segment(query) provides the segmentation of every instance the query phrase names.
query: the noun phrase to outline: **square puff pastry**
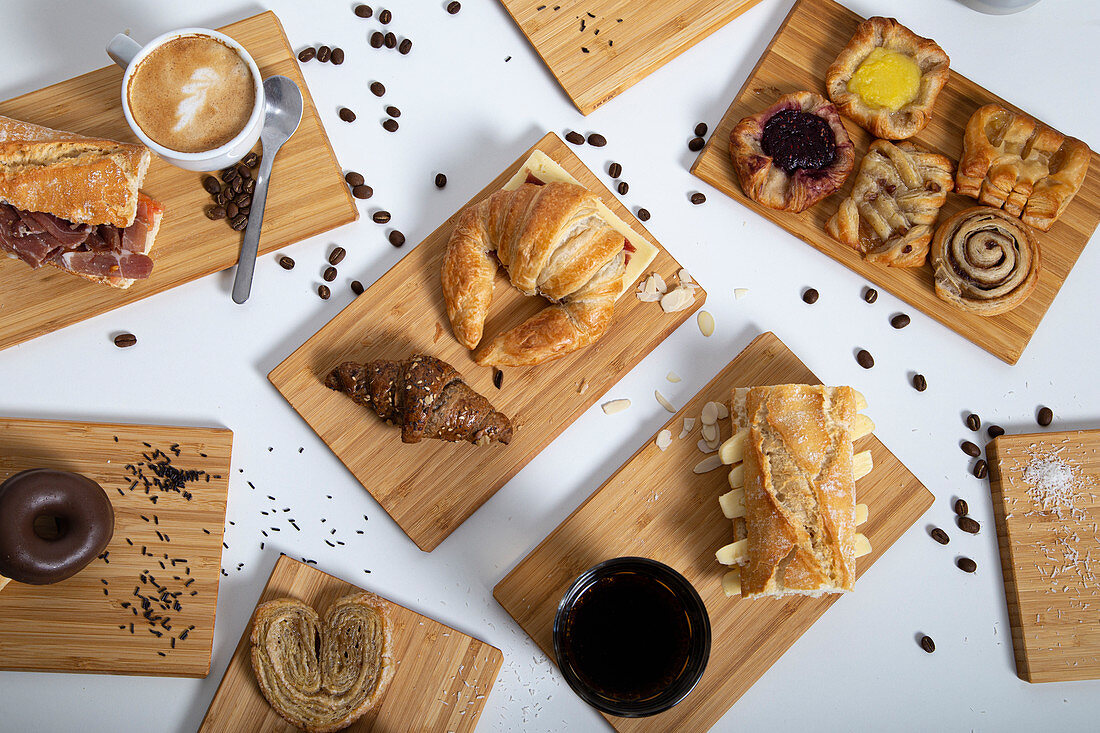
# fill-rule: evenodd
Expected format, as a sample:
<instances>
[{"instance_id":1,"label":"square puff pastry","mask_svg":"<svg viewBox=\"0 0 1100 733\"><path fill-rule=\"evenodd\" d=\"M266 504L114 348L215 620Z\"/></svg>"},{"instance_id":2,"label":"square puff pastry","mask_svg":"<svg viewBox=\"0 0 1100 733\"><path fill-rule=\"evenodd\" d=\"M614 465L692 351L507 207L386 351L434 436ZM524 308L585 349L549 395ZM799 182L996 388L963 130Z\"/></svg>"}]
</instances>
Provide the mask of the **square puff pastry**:
<instances>
[{"instance_id":1,"label":"square puff pastry","mask_svg":"<svg viewBox=\"0 0 1100 733\"><path fill-rule=\"evenodd\" d=\"M916 134L927 125L939 93L949 78L949 58L942 48L932 40L918 36L893 18L873 17L861 23L850 41L826 72L826 89L829 97L843 114L878 137L893 140L907 139ZM917 96L898 110L868 105L860 95L849 91L848 84L858 68L877 47L905 54L917 63L921 74Z\"/></svg>"}]
</instances>

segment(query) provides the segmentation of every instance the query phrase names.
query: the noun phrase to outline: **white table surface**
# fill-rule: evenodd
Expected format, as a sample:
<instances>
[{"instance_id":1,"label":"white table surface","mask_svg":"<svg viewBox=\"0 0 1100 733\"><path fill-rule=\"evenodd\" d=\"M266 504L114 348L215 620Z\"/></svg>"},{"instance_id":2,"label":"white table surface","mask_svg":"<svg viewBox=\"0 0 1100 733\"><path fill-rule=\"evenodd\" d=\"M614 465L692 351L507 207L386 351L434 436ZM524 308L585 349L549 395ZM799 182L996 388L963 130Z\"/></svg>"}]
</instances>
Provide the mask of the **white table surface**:
<instances>
[{"instance_id":1,"label":"white table surface","mask_svg":"<svg viewBox=\"0 0 1100 733\"><path fill-rule=\"evenodd\" d=\"M139 41L181 25L216 27L270 8L277 12L295 49L321 42L347 50L344 66L306 64L303 71L342 166L362 172L375 191L359 222L286 248L299 265L285 273L270 254L260 259L251 300L242 308L229 301L230 270L0 352L0 415L230 427L235 435L226 538L211 674L205 680L1 672L0 731L194 731L204 715L279 551L315 558L321 568L486 640L502 650L506 660L479 724L480 731L609 730L563 683L555 668L493 599L491 588L668 418L651 396L657 386L679 407L761 331L772 330L828 384L856 384L868 397L879 437L937 496L926 515L734 705L713 730L948 730L1095 729L1100 713L1100 681L1030 685L1016 678L987 482L973 478L957 442L971 436L961 417L972 410L1012 431L1034 431L1037 406L1053 407L1056 429L1100 427L1096 298L1100 243L1087 247L1017 366L1007 365L884 292L873 306L861 301L863 279L691 176L687 141L699 120L714 127L793 3L767 0L586 118L577 112L497 0L466 0L457 17L444 13L445 0L394 2L392 30L415 41L409 57L368 48L367 37L378 25L351 15L352 1L193 0L189 2L4 0L5 62L0 98L11 97L107 64L103 48L114 33L129 28ZM706 340L691 319L610 390L606 398L631 397L632 408L612 417L593 407L430 555L418 550L265 379L268 371L351 301L350 279L371 283L547 130L605 133L608 146L574 148L593 171L619 160L631 189L623 203L651 210L650 231L706 286L718 329ZM860 15L892 15L941 43L958 71L1063 131L1100 147L1100 5L1092 0L1048 0L1016 16L981 16L953 0L846 0ZM271 493L293 506L304 530L259 550L261 498ZM327 303L315 295L324 258L335 243L349 250ZM397 251L368 216L379 206L389 210L411 244ZM966 498L983 531L973 538L954 530L951 506L956 494ZM311 513L336 519L349 546L332 549ZM391 135L378 125L385 103L401 107L400 132ZM926 536L932 523L946 527L954 539L945 549ZM125 329L139 337L137 347L120 351L110 338ZM976 559L977 574L965 575L952 564L957 552ZM866 372L852 358L858 346L871 350L877 366ZM887 322L899 310L912 315L911 326L896 332ZM926 374L930 388L919 394L908 385L913 370ZM934 637L938 650L929 656L915 642L921 632ZM354 125L336 118L342 104L360 113ZM822 293L812 308L799 299L808 285ZM389 90L381 102L366 89L377 78ZM692 207L687 196L698 189L708 194L706 205ZM443 192L431 184L440 169L450 178ZM684 377L678 385L663 380L670 369ZM751 291L736 301L734 287Z\"/></svg>"}]
</instances>

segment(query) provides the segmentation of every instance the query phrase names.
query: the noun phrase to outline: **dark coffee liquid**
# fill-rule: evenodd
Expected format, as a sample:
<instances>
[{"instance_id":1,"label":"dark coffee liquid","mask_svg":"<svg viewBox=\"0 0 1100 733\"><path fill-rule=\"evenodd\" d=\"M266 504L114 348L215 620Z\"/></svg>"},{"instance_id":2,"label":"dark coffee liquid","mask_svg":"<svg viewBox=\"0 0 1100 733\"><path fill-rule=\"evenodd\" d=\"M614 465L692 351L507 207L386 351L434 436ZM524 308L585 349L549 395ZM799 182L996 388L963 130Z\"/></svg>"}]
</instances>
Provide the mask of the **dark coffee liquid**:
<instances>
[{"instance_id":1,"label":"dark coffee liquid","mask_svg":"<svg viewBox=\"0 0 1100 733\"><path fill-rule=\"evenodd\" d=\"M686 609L673 592L658 580L632 572L623 572L597 580L582 593L570 611L565 630L565 656L580 680L595 691L609 698L620 700L645 700L665 691L683 672L689 659L691 628Z\"/></svg>"}]
</instances>

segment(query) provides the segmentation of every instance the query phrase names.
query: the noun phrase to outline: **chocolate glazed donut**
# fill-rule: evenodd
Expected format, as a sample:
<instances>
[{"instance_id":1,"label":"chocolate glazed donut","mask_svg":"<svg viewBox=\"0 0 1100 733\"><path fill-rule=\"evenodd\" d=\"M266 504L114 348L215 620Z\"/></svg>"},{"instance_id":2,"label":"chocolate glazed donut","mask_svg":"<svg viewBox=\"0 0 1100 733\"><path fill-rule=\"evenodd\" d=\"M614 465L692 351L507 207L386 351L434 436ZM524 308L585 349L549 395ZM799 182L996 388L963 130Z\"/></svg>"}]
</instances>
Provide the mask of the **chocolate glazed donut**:
<instances>
[{"instance_id":1,"label":"chocolate glazed donut","mask_svg":"<svg viewBox=\"0 0 1100 733\"><path fill-rule=\"evenodd\" d=\"M51 469L32 469L12 475L0 485L0 574L17 582L40 585L57 583L77 573L104 551L113 536L114 526L114 512L108 496L97 483L79 474ZM56 521L59 534L51 540L40 536L35 528L36 519L53 517Z\"/></svg>"}]
</instances>

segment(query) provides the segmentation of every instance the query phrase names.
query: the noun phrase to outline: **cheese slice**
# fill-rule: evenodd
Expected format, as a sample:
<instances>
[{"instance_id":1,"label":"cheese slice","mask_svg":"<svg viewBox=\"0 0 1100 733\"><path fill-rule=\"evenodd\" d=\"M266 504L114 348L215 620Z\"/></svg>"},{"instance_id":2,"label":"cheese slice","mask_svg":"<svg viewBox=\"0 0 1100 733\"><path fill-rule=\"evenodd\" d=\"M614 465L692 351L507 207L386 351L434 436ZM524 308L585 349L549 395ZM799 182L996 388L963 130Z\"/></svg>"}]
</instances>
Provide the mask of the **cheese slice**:
<instances>
[{"instance_id":1,"label":"cheese slice","mask_svg":"<svg viewBox=\"0 0 1100 733\"><path fill-rule=\"evenodd\" d=\"M613 228L624 236L635 250L631 255L624 272L624 284L622 295L632 291L634 283L643 275L658 253L658 249L645 238L631 228L618 216L611 211L603 202L599 201L596 206L600 216ZM503 188L507 190L514 190L526 182L528 173L544 182L562 182L582 185L559 164L542 151L536 149Z\"/></svg>"}]
</instances>

